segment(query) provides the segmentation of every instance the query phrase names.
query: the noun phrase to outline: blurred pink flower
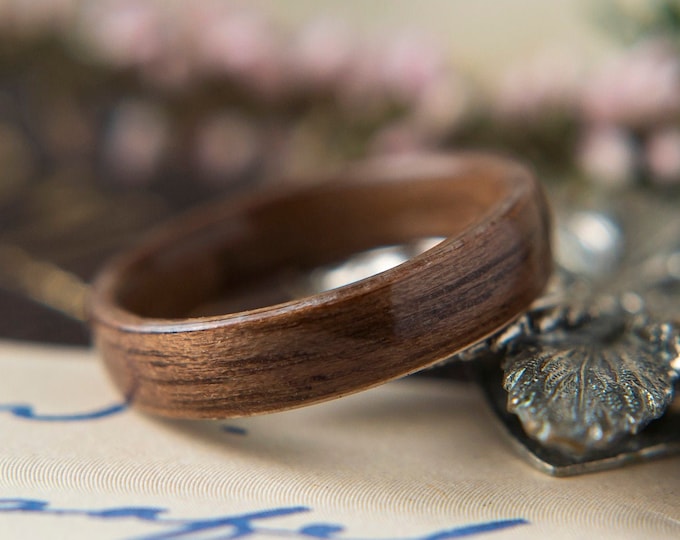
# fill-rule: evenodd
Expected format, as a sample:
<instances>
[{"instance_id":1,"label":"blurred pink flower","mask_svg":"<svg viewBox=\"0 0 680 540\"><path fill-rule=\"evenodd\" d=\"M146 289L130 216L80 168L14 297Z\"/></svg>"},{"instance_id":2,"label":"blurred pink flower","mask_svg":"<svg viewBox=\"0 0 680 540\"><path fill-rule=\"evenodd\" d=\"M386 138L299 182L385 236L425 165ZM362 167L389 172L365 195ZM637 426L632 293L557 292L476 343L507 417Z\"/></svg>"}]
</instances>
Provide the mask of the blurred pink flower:
<instances>
[{"instance_id":1,"label":"blurred pink flower","mask_svg":"<svg viewBox=\"0 0 680 540\"><path fill-rule=\"evenodd\" d=\"M434 86L439 84L446 75L446 64L442 49L426 37L413 33L404 33L394 37L385 44L378 66L382 84L387 95L398 101L408 104L416 102Z\"/></svg>"},{"instance_id":2,"label":"blurred pink flower","mask_svg":"<svg viewBox=\"0 0 680 540\"><path fill-rule=\"evenodd\" d=\"M630 183L633 179L636 162L636 155L634 146L628 134L619 128L608 126L600 126L592 129L586 134L577 150L577 163L590 180L606 187L618 187Z\"/></svg>"},{"instance_id":3,"label":"blurred pink flower","mask_svg":"<svg viewBox=\"0 0 680 540\"><path fill-rule=\"evenodd\" d=\"M434 84L428 88L414 105L409 117L414 125L429 137L437 138L445 135L455 129L469 111L470 96L461 79L452 72L447 77L442 79L438 84Z\"/></svg>"},{"instance_id":4,"label":"blurred pink flower","mask_svg":"<svg viewBox=\"0 0 680 540\"><path fill-rule=\"evenodd\" d=\"M530 122L543 122L547 115L570 113L577 104L583 81L584 67L580 59L572 52L561 50L549 50L538 55L526 62L510 68L501 79L496 97L496 107L500 115L509 119Z\"/></svg>"},{"instance_id":5,"label":"blurred pink flower","mask_svg":"<svg viewBox=\"0 0 680 540\"><path fill-rule=\"evenodd\" d=\"M100 0L96 2L86 2L81 5L79 26L85 54L92 54L102 60L123 66L130 66L144 64L157 59L164 51L166 44L166 12L151 0Z\"/></svg>"},{"instance_id":6,"label":"blurred pink flower","mask_svg":"<svg viewBox=\"0 0 680 540\"><path fill-rule=\"evenodd\" d=\"M365 114L379 113L386 105L398 103L407 107L419 106L424 99L443 87L442 83L447 79L449 72L441 50L425 38L413 33L405 33L388 39L368 41L361 44L339 85L339 97L342 104L351 112L361 112Z\"/></svg>"},{"instance_id":7,"label":"blurred pink flower","mask_svg":"<svg viewBox=\"0 0 680 540\"><path fill-rule=\"evenodd\" d=\"M658 131L652 134L647 141L645 152L646 156L646 161L652 176L652 181L658 184L680 184L680 128L674 127L670 127Z\"/></svg>"},{"instance_id":8,"label":"blurred pink flower","mask_svg":"<svg viewBox=\"0 0 680 540\"><path fill-rule=\"evenodd\" d=\"M197 2L172 2L160 3L162 14L162 45L158 48L157 53L144 65L144 69L141 73L145 80L166 89L175 90L184 88L195 80L196 70L195 62L192 55L190 14L200 10L200 6L205 5L205 0L201 0Z\"/></svg>"},{"instance_id":9,"label":"blurred pink flower","mask_svg":"<svg viewBox=\"0 0 680 540\"><path fill-rule=\"evenodd\" d=\"M297 34L291 47L289 63L291 71L301 86L310 85L312 90L329 88L339 80L346 72L356 52L355 39L347 25L335 19L329 18L325 18L311 21Z\"/></svg>"},{"instance_id":10,"label":"blurred pink flower","mask_svg":"<svg viewBox=\"0 0 680 540\"><path fill-rule=\"evenodd\" d=\"M242 82L263 97L277 98L285 89L285 52L274 29L264 18L255 12L231 9L224 3L211 2L197 5L197 11L191 18L190 38L196 62L209 72L218 75L223 74L239 78Z\"/></svg>"},{"instance_id":11,"label":"blurred pink flower","mask_svg":"<svg viewBox=\"0 0 680 540\"><path fill-rule=\"evenodd\" d=\"M168 145L169 139L169 126L164 112L154 104L141 101L127 101L120 104L114 112L104 143L104 156L109 169L115 174L117 181L127 184L143 184L152 179Z\"/></svg>"},{"instance_id":12,"label":"blurred pink flower","mask_svg":"<svg viewBox=\"0 0 680 540\"><path fill-rule=\"evenodd\" d=\"M648 42L637 46L611 61L588 84L583 92L582 107L586 118L594 122L618 123L631 126L646 126L680 113L680 59L671 47L661 42Z\"/></svg>"},{"instance_id":13,"label":"blurred pink flower","mask_svg":"<svg viewBox=\"0 0 680 540\"><path fill-rule=\"evenodd\" d=\"M339 81L336 93L340 105L351 115L370 115L380 112L385 105L384 100L382 79L380 75L380 68L382 56L380 46L374 43L361 43L361 49L352 60L347 70Z\"/></svg>"}]
</instances>

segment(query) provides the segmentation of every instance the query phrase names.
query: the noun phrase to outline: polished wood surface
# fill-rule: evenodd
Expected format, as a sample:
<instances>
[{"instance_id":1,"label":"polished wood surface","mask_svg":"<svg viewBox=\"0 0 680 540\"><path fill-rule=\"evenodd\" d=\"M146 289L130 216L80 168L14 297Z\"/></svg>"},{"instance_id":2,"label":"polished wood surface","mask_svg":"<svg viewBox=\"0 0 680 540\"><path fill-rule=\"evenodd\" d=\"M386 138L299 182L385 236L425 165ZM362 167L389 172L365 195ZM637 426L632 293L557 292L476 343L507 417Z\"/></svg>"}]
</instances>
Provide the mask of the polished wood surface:
<instances>
[{"instance_id":1,"label":"polished wood surface","mask_svg":"<svg viewBox=\"0 0 680 540\"><path fill-rule=\"evenodd\" d=\"M94 284L89 310L95 341L113 379L130 403L156 415L187 418L221 418L279 411L346 395L429 366L494 332L520 314L541 292L551 272L550 219L541 186L527 169L512 161L479 153L390 159L358 166L340 178L328 179L318 185L222 202L195 211L168 224L106 267ZM437 236L447 237L443 242L391 270L328 292L267 306L246 305L250 309L214 316L197 316L203 305L239 297L247 290L275 290L285 276L299 275L369 248ZM262 299L276 301L277 295L258 296Z\"/></svg>"}]
</instances>

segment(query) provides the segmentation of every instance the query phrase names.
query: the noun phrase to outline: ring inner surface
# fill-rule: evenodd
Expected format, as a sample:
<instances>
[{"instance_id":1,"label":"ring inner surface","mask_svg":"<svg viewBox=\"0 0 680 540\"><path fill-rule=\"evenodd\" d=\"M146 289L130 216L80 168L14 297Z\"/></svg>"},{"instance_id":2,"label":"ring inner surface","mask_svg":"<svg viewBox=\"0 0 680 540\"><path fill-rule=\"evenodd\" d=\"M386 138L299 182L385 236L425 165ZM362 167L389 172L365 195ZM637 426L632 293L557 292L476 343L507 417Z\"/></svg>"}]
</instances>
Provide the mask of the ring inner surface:
<instances>
[{"instance_id":1,"label":"ring inner surface","mask_svg":"<svg viewBox=\"0 0 680 540\"><path fill-rule=\"evenodd\" d=\"M290 283L316 268L342 261L353 255L376 247L402 244L430 237L452 237L491 215L507 197L512 180L505 175L476 170L474 175L362 183L360 179L347 183L327 184L284 196L251 200L239 206L231 203L213 207L203 215L195 214L168 227L164 234L134 254L123 263L113 294L118 306L138 316L152 318L173 319L231 313L263 307L291 300Z\"/></svg>"}]
</instances>

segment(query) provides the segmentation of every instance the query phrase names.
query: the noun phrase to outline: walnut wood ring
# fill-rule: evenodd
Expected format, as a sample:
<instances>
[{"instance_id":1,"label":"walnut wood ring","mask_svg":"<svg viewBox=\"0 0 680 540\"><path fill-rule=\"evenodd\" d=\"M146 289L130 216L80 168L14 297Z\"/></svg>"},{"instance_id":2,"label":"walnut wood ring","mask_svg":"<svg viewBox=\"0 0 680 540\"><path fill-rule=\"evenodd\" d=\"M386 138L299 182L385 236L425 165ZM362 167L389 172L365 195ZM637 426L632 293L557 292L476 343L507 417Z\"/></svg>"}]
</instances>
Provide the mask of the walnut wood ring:
<instances>
[{"instance_id":1,"label":"walnut wood ring","mask_svg":"<svg viewBox=\"0 0 680 540\"><path fill-rule=\"evenodd\" d=\"M510 322L528 306L542 290L551 272L550 220L543 192L530 171L513 161L480 153L385 160L357 167L341 179L301 188L218 203L177 219L105 267L93 286L90 308L94 338L113 380L132 404L153 414L185 418L221 418L279 411L350 394L427 367L476 342ZM363 280L316 295L265 307L215 316L188 316L196 306L222 295L227 297L276 275L309 270L376 246L391 245L431 236L447 237L440 244L392 269Z\"/></svg>"}]
</instances>

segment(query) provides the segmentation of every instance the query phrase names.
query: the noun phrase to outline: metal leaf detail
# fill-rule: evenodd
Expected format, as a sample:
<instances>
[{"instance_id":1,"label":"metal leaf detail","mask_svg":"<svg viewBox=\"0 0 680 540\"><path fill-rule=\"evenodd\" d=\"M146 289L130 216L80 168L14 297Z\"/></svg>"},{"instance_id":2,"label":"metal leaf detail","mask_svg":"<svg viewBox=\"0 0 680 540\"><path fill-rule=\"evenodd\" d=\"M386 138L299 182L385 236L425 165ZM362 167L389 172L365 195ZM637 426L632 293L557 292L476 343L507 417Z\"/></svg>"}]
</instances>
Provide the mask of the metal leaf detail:
<instances>
[{"instance_id":1,"label":"metal leaf detail","mask_svg":"<svg viewBox=\"0 0 680 540\"><path fill-rule=\"evenodd\" d=\"M573 455L581 455L610 446L626 435L637 433L652 420L662 415L672 400L674 379L678 376L677 368L680 355L680 338L671 325L654 323L645 315L632 315L618 306L608 310L578 310L571 308L552 308L531 313L497 339L495 346L506 351L504 387L508 393L508 410L519 417L527 434L545 444Z\"/></svg>"}]
</instances>

